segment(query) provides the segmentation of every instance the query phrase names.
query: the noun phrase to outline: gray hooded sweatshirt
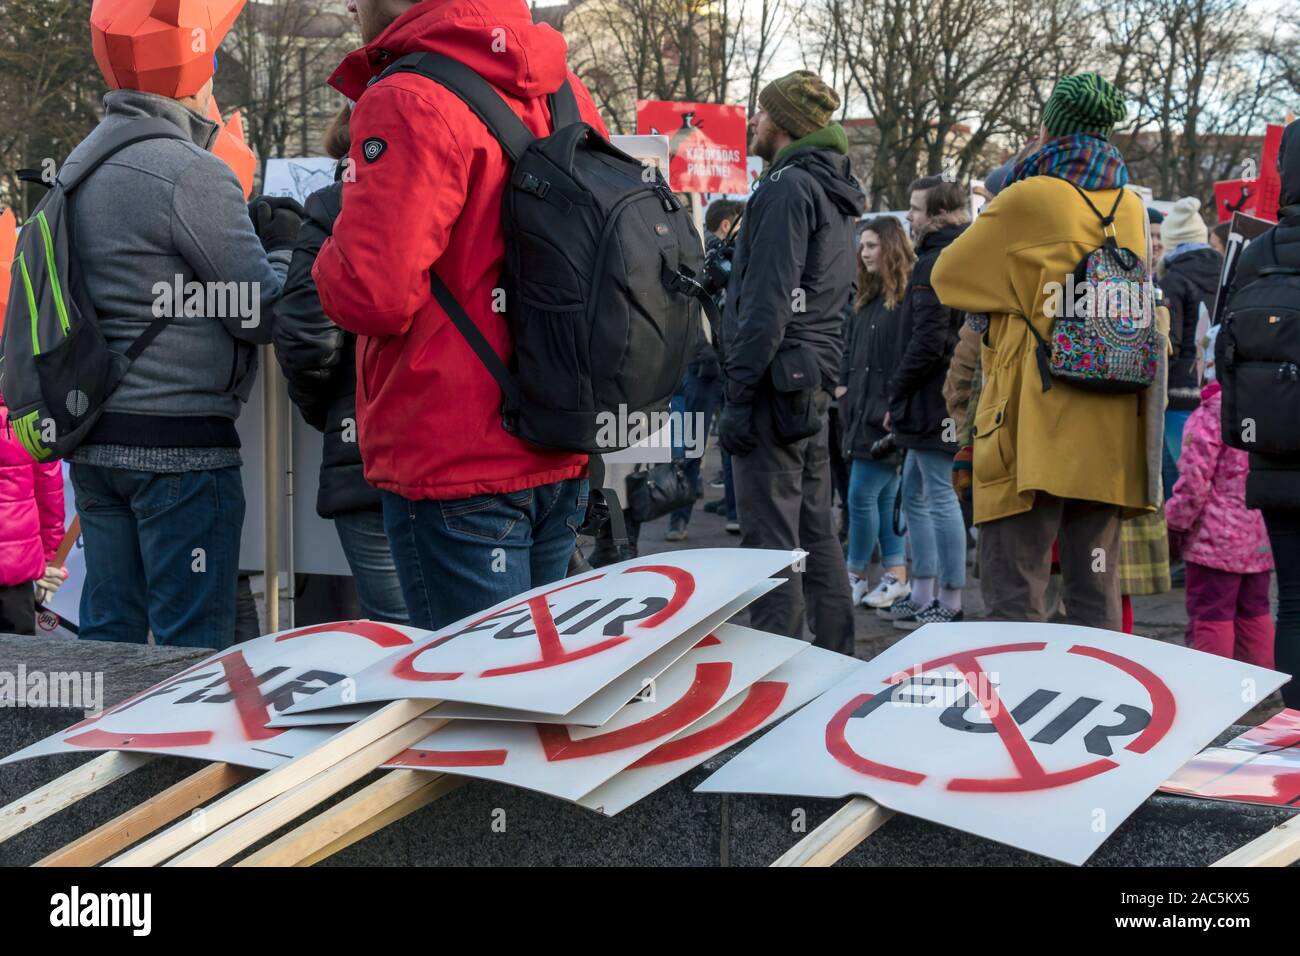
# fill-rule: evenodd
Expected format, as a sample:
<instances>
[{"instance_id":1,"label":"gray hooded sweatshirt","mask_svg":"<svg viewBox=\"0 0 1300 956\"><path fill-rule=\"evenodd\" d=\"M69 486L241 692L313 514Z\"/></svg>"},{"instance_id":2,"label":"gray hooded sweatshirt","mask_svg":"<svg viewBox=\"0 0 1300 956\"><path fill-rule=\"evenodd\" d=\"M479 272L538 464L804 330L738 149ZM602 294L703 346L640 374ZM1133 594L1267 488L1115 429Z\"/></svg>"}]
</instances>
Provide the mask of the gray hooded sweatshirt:
<instances>
[{"instance_id":1,"label":"gray hooded sweatshirt","mask_svg":"<svg viewBox=\"0 0 1300 956\"><path fill-rule=\"evenodd\" d=\"M238 180L229 166L210 151L219 131L217 125L172 99L138 91L120 90L106 94L104 119L68 157L64 169L72 169L101 135L138 117L158 117L174 123L187 138L149 140L126 147L93 172L74 195L73 226L86 294L94 305L109 348L123 353L159 313L172 314L172 320L131 366L86 442L72 456L73 462L157 472L184 471L241 464L234 423L251 390L256 370L256 345L271 342L273 306L279 295L291 252L265 253L254 231Z\"/></svg>"}]
</instances>

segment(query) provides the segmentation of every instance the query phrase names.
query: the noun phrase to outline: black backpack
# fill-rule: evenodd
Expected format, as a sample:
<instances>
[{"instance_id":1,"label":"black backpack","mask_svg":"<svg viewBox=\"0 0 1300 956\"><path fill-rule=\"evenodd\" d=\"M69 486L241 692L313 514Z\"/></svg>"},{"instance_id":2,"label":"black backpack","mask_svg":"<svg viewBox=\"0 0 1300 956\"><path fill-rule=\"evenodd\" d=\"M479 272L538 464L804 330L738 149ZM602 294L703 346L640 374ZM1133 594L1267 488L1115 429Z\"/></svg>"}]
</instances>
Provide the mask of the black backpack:
<instances>
[{"instance_id":1,"label":"black backpack","mask_svg":"<svg viewBox=\"0 0 1300 956\"><path fill-rule=\"evenodd\" d=\"M660 172L621 152L580 119L577 103L568 81L549 99L553 134L537 139L488 82L463 64L432 52L404 55L382 73L413 72L435 81L463 100L498 140L513 166L502 206L507 258L500 284L505 293L505 314L514 339L513 367L508 369L437 274L429 268L433 295L503 390L502 423L508 432L539 446L594 455L618 450L629 429L612 427L632 413L664 412L681 380L699 315L691 300L716 313L697 280L703 264L703 246L690 215L678 202ZM488 299L495 291L486 287L474 293Z\"/></svg>"},{"instance_id":2,"label":"black backpack","mask_svg":"<svg viewBox=\"0 0 1300 956\"><path fill-rule=\"evenodd\" d=\"M1275 228L1269 233L1274 265L1262 267L1257 278L1235 292L1228 302L1215 345L1216 378L1222 385L1221 430L1225 444L1252 453L1279 455L1300 453L1300 343L1300 268L1278 265Z\"/></svg>"},{"instance_id":3,"label":"black backpack","mask_svg":"<svg viewBox=\"0 0 1300 956\"><path fill-rule=\"evenodd\" d=\"M72 201L77 188L100 164L125 147L144 140L185 137L175 125L160 119L146 118L128 123L109 135L69 173L61 173L25 223L18 239L11 271L11 289L0 347L0 386L14 433L35 462L65 458L85 439L104 410L105 403L130 366L172 318L170 314L154 319L123 354L109 349L100 330L95 308L84 292L73 233Z\"/></svg>"}]
</instances>

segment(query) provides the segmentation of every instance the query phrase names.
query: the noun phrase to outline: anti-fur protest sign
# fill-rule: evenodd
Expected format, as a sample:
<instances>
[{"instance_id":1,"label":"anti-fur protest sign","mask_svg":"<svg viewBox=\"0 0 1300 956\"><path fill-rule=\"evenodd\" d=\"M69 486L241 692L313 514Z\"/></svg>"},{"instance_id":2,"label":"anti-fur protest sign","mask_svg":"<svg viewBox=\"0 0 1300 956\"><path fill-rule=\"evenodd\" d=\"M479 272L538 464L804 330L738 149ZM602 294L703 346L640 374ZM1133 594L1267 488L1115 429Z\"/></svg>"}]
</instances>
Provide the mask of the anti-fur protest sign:
<instances>
[{"instance_id":1,"label":"anti-fur protest sign","mask_svg":"<svg viewBox=\"0 0 1300 956\"><path fill-rule=\"evenodd\" d=\"M1287 680L1284 674L1142 637L1066 625L981 622L926 626L877 657L730 761L698 789L707 792L737 792L835 797L860 794L888 807L1068 862L1081 863L1176 769L1229 723Z\"/></svg>"}]
</instances>

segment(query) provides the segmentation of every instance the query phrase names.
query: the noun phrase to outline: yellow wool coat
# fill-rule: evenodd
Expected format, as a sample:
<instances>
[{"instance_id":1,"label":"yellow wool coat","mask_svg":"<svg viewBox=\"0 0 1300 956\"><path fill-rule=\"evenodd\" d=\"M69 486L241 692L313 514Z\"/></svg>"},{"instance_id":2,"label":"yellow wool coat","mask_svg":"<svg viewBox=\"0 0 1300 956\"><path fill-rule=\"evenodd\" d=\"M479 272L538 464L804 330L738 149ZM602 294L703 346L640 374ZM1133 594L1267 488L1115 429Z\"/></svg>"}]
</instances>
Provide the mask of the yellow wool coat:
<instances>
[{"instance_id":1,"label":"yellow wool coat","mask_svg":"<svg viewBox=\"0 0 1300 956\"><path fill-rule=\"evenodd\" d=\"M981 523L1031 510L1036 492L1120 505L1126 516L1153 510L1159 500L1148 480L1148 442L1161 429L1148 427L1153 410L1147 394L1114 395L1085 391L1057 379L1044 393L1035 357L1035 341L1022 316L1027 316L1050 345L1052 320L1043 311L1053 283L1062 283L1084 257L1104 241L1101 224L1069 182L1041 175L1011 185L986 206L972 225L939 255L931 282L941 302L951 308L991 316L980 352L984 383L974 421L973 482L974 521ZM1146 251L1145 210L1139 196L1129 192L1121 202L1115 219L1119 245L1140 252ZM1098 190L1088 196L1104 214L1115 201L1116 190Z\"/></svg>"}]
</instances>

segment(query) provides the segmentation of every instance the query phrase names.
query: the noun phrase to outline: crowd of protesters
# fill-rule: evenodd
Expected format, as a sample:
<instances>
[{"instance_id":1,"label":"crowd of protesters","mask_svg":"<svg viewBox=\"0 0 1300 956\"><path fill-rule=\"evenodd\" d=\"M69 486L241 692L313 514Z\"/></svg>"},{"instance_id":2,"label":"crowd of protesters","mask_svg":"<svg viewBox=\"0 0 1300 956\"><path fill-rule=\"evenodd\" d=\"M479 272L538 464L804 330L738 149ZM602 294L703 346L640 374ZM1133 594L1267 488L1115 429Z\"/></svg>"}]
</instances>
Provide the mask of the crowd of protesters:
<instances>
[{"instance_id":1,"label":"crowd of protesters","mask_svg":"<svg viewBox=\"0 0 1300 956\"><path fill-rule=\"evenodd\" d=\"M1095 72L1061 78L1044 107L1039 135L984 179L984 207L973 217L969 188L940 176L914 181L906 215L863 215L868 203L851 166L836 93L812 72L796 70L761 89L749 144L766 168L748 203L716 201L705 215L708 247L729 262L719 329L700 324L675 405L715 426L723 457L721 517L746 547L804 549L807 562L749 609L752 625L852 654L856 614L874 611L900 629L964 620L963 593L973 563L988 618L1133 630L1131 597L1185 586L1190 646L1295 673L1300 667L1300 455L1249 453L1224 443L1212 321L1227 232L1207 227L1196 198L1180 198L1164 216L1143 206L1110 133L1125 117L1124 94ZM589 505L585 456L537 447L500 427L501 393L431 289L431 270L502 359L512 351L509 325L485 294L503 270L506 243L500 210L511 164L495 138L454 93L416 72L377 77L407 52L442 52L483 76L535 136L550 131L550 97L568 80L583 122L607 133L591 97L566 66L564 40L517 0L477 0L452 16L438 0L348 0L365 45L345 59L330 82L351 101L331 125L326 150L340 163L338 181L299 204L259 197L246 207L235 174L209 151L219 127L208 118L213 74L205 69L132 73L106 67L106 116L63 167L70 170L133 120L155 118L180 134L129 144L88 175L75 207L75 234L98 251L84 260L82 280L108 344L124 351L149 322L156 278L253 284L265 322L182 314L166 325L127 371L91 435L70 458L88 570L80 608L82 638L220 647L232 640L243 504L236 419L253 383L258 345L272 342L297 409L325 438L316 509L334 523L367 617L436 628L568 572ZM1154 378L1145 388L1106 392L1055 378L1051 285L1074 273L1106 240L1146 262L1160 294ZM13 441L0 442L0 630L20 630L34 595L44 598L63 581L54 554L64 526L58 465L33 465ZM1300 134L1293 123L1282 140L1280 221L1243 253L1229 296L1273 266L1300 266ZM693 504L671 513L667 540L686 540ZM684 470L697 497L704 487L697 454ZM833 516L837 496L845 515L847 554ZM503 24L513 39L500 50L491 40ZM1269 594L1277 570L1276 634Z\"/></svg>"}]
</instances>

